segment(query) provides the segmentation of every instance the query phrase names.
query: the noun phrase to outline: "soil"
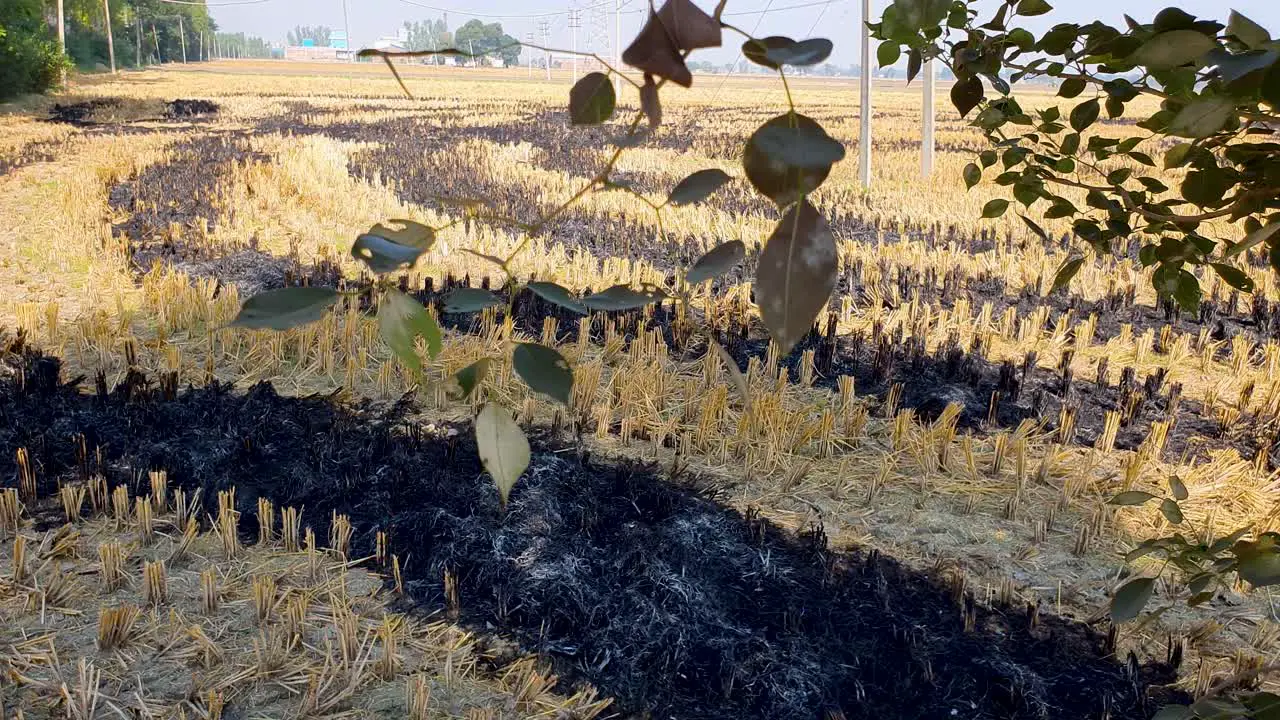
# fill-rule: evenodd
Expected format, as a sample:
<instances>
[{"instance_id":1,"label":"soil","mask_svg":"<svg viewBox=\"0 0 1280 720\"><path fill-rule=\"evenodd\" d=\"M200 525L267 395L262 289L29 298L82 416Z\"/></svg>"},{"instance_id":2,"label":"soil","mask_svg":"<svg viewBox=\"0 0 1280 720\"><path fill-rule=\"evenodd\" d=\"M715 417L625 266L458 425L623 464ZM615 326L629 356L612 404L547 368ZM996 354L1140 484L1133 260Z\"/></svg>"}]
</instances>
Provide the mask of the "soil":
<instances>
[{"instance_id":1,"label":"soil","mask_svg":"<svg viewBox=\"0 0 1280 720\"><path fill-rule=\"evenodd\" d=\"M456 576L462 623L484 637L502 637L549 659L567 687L586 681L617 700L617 711L657 718L948 718L1148 718L1164 702L1183 700L1162 686L1174 677L1169 663L1116 662L1107 636L1083 625L1026 607L984 607L931 578L871 551L829 548L820 526L793 535L750 513L745 516L716 502L715 489L699 478L664 479L649 465L598 462L551 437L535 437L533 461L503 514L466 427L426 428L410 420L408 398L390 408L342 405L326 397L284 398L264 383L241 395L222 385L176 391L169 382L154 383L136 372L110 392L100 379L96 395L59 380L60 362L10 342L0 365L0 477L7 486L15 482L15 448L28 448L44 497L36 512L56 517L55 486L98 472L133 489L148 469L167 469L171 485L200 489L211 505L218 491L234 487L246 537L256 531L256 499L266 495L279 506L299 506L319 537L326 538L331 512L348 514L357 531L352 542L355 557L372 555L375 530L387 531L392 551L404 558L405 604L426 615L445 608L444 574Z\"/></svg>"}]
</instances>

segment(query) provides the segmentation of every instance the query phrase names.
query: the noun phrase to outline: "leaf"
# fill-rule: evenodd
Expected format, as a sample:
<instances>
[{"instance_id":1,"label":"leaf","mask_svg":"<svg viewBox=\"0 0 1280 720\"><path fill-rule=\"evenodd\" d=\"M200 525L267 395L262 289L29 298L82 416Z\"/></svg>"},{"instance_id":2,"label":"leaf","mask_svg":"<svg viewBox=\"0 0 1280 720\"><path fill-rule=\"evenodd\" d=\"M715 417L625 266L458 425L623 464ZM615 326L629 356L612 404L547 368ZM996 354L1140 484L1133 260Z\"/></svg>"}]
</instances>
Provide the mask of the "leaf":
<instances>
[{"instance_id":1,"label":"leaf","mask_svg":"<svg viewBox=\"0 0 1280 720\"><path fill-rule=\"evenodd\" d=\"M538 296L547 301L581 314L587 314L588 310L569 290L555 283L539 281L529 282L527 287Z\"/></svg>"},{"instance_id":2,"label":"leaf","mask_svg":"<svg viewBox=\"0 0 1280 720\"><path fill-rule=\"evenodd\" d=\"M968 163L963 170L963 178L966 185L966 189L971 189L981 181L982 175L982 170L976 163Z\"/></svg>"},{"instance_id":3,"label":"leaf","mask_svg":"<svg viewBox=\"0 0 1280 720\"><path fill-rule=\"evenodd\" d=\"M403 227L396 228L380 223L373 226L367 234L384 238L397 244L417 248L424 251L429 250L434 243L436 238L435 229L412 220L404 219L392 219L387 222Z\"/></svg>"},{"instance_id":4,"label":"leaf","mask_svg":"<svg viewBox=\"0 0 1280 720\"><path fill-rule=\"evenodd\" d=\"M657 86L653 79L653 75L646 73L644 77L645 81L639 91L640 102L642 110L645 114L651 129L657 129L662 123L662 110L660 98Z\"/></svg>"},{"instance_id":5,"label":"leaf","mask_svg":"<svg viewBox=\"0 0 1280 720\"><path fill-rule=\"evenodd\" d=\"M559 352L552 348L540 344L530 343L518 343L513 352L513 367L523 380L535 391L545 394L566 405L570 402L573 383L573 373L568 363Z\"/></svg>"},{"instance_id":6,"label":"leaf","mask_svg":"<svg viewBox=\"0 0 1280 720\"><path fill-rule=\"evenodd\" d=\"M1272 534L1265 534L1255 542L1241 541L1234 546L1233 551L1238 560L1238 575L1256 587L1262 587L1280 583L1280 556L1277 552L1276 542Z\"/></svg>"},{"instance_id":7,"label":"leaf","mask_svg":"<svg viewBox=\"0 0 1280 720\"><path fill-rule=\"evenodd\" d=\"M438 356L442 348L442 335L437 323L419 302L397 290L392 289L385 292L378 310L378 326L383 339L403 364L416 372L421 372L423 366L416 350L416 338L423 337L430 357Z\"/></svg>"},{"instance_id":8,"label":"leaf","mask_svg":"<svg viewBox=\"0 0 1280 720\"><path fill-rule=\"evenodd\" d=\"M719 47L721 43L721 27L719 21L706 13L690 0L667 0L657 12L657 17L672 40L676 49L682 51L688 51L703 48Z\"/></svg>"},{"instance_id":9,"label":"leaf","mask_svg":"<svg viewBox=\"0 0 1280 720\"><path fill-rule=\"evenodd\" d=\"M1066 260L1060 267L1055 275L1052 286L1049 292L1052 293L1068 286L1070 282L1082 267L1084 259L1080 257Z\"/></svg>"},{"instance_id":10,"label":"leaf","mask_svg":"<svg viewBox=\"0 0 1280 720\"><path fill-rule=\"evenodd\" d=\"M353 257L363 262L375 273L383 274L393 272L402 268L412 266L425 251L420 248L398 243L378 235L370 234L362 234L356 239L351 251Z\"/></svg>"},{"instance_id":11,"label":"leaf","mask_svg":"<svg viewBox=\"0 0 1280 720\"><path fill-rule=\"evenodd\" d=\"M1170 134L1196 138L1208 137L1222 129L1232 117L1235 110L1234 101L1228 97L1211 97L1195 101L1179 110L1170 123L1168 129Z\"/></svg>"},{"instance_id":12,"label":"leaf","mask_svg":"<svg viewBox=\"0 0 1280 720\"><path fill-rule=\"evenodd\" d=\"M691 285L718 277L736 266L745 257L745 244L737 239L720 244L702 255L686 273L686 281Z\"/></svg>"},{"instance_id":13,"label":"leaf","mask_svg":"<svg viewBox=\"0 0 1280 720\"><path fill-rule=\"evenodd\" d=\"M611 117L616 105L615 91L608 75L601 72L592 72L582 77L570 90L569 114L573 125L589 125L603 123Z\"/></svg>"},{"instance_id":14,"label":"leaf","mask_svg":"<svg viewBox=\"0 0 1280 720\"><path fill-rule=\"evenodd\" d=\"M589 309L599 311L623 311L637 309L664 300L669 297L662 289L652 285L643 285L638 289L634 289L628 285L620 284L589 296L582 299L581 303Z\"/></svg>"},{"instance_id":15,"label":"leaf","mask_svg":"<svg viewBox=\"0 0 1280 720\"><path fill-rule=\"evenodd\" d=\"M1230 12L1226 29L1226 33L1235 37L1248 48L1257 49L1267 44L1271 41L1270 33L1264 28L1248 18L1234 10Z\"/></svg>"},{"instance_id":16,"label":"leaf","mask_svg":"<svg viewBox=\"0 0 1280 720\"><path fill-rule=\"evenodd\" d=\"M997 218L1003 215L1009 205L1009 200L998 198L988 201L984 206L982 212L982 217L988 219Z\"/></svg>"},{"instance_id":17,"label":"leaf","mask_svg":"<svg viewBox=\"0 0 1280 720\"><path fill-rule=\"evenodd\" d=\"M459 287L449 292L444 299L446 312L455 313L474 312L497 306L502 304L502 300L490 292L483 289Z\"/></svg>"},{"instance_id":18,"label":"leaf","mask_svg":"<svg viewBox=\"0 0 1280 720\"><path fill-rule=\"evenodd\" d=\"M879 45L877 49L877 63L880 68L884 68L892 66L900 59L901 53L901 47L895 40L886 40Z\"/></svg>"},{"instance_id":19,"label":"leaf","mask_svg":"<svg viewBox=\"0 0 1280 720\"><path fill-rule=\"evenodd\" d=\"M832 232L827 222L806 198L788 209L767 241L759 257L755 289L762 320L785 356L811 328L819 313L826 307L837 278L838 265L836 248Z\"/></svg>"},{"instance_id":20,"label":"leaf","mask_svg":"<svg viewBox=\"0 0 1280 720\"><path fill-rule=\"evenodd\" d=\"M985 93L982 83L976 76L970 76L964 79L956 81L950 89L950 97L953 104L961 116L965 116L982 101Z\"/></svg>"},{"instance_id":21,"label":"leaf","mask_svg":"<svg viewBox=\"0 0 1280 720\"><path fill-rule=\"evenodd\" d=\"M448 394L455 399L460 400L468 398L481 384L487 375L493 359L488 357L484 357L458 371L453 377L453 387Z\"/></svg>"},{"instance_id":22,"label":"leaf","mask_svg":"<svg viewBox=\"0 0 1280 720\"><path fill-rule=\"evenodd\" d=\"M461 248L462 251L491 263L505 270L506 261L504 259L494 256L482 253L466 248Z\"/></svg>"},{"instance_id":23,"label":"leaf","mask_svg":"<svg viewBox=\"0 0 1280 720\"><path fill-rule=\"evenodd\" d=\"M1248 706L1253 720L1280 720L1280 696L1269 692L1258 692L1244 699L1244 703Z\"/></svg>"},{"instance_id":24,"label":"leaf","mask_svg":"<svg viewBox=\"0 0 1280 720\"><path fill-rule=\"evenodd\" d=\"M1019 0L1017 7L1017 14L1023 16L1036 16L1046 14L1052 10L1052 6L1043 0Z\"/></svg>"},{"instance_id":25,"label":"leaf","mask_svg":"<svg viewBox=\"0 0 1280 720\"><path fill-rule=\"evenodd\" d=\"M1155 71L1172 69L1192 62L1217 47L1217 43L1210 37L1197 31L1188 29L1182 29L1158 33L1129 56L1128 61L1134 64Z\"/></svg>"},{"instance_id":26,"label":"leaf","mask_svg":"<svg viewBox=\"0 0 1280 720\"><path fill-rule=\"evenodd\" d=\"M1207 697L1199 699L1189 707L1191 711L1198 720L1239 720L1247 714L1247 709L1238 703L1221 698Z\"/></svg>"},{"instance_id":27,"label":"leaf","mask_svg":"<svg viewBox=\"0 0 1280 720\"><path fill-rule=\"evenodd\" d=\"M1058 91L1058 96L1069 99L1074 98L1081 94L1086 89L1086 81L1082 78L1071 77L1063 80Z\"/></svg>"},{"instance_id":28,"label":"leaf","mask_svg":"<svg viewBox=\"0 0 1280 720\"><path fill-rule=\"evenodd\" d=\"M1166 152L1163 165L1165 169L1170 169L1179 167L1185 163L1193 146L1191 143L1182 142L1175 145Z\"/></svg>"},{"instance_id":29,"label":"leaf","mask_svg":"<svg viewBox=\"0 0 1280 720\"><path fill-rule=\"evenodd\" d=\"M1166 498L1161 501L1160 510L1166 519L1172 524L1177 525L1182 523L1184 519L1182 511L1178 503L1174 499Z\"/></svg>"},{"instance_id":30,"label":"leaf","mask_svg":"<svg viewBox=\"0 0 1280 720\"><path fill-rule=\"evenodd\" d=\"M1042 241L1049 242L1050 239L1046 232L1040 225L1024 215L1019 215L1020 218L1034 234L1038 236Z\"/></svg>"},{"instance_id":31,"label":"leaf","mask_svg":"<svg viewBox=\"0 0 1280 720\"><path fill-rule=\"evenodd\" d=\"M1218 276L1225 282L1232 287L1243 292L1252 293L1255 287L1254 281L1243 271L1231 265L1223 263L1211 263L1212 266Z\"/></svg>"},{"instance_id":32,"label":"leaf","mask_svg":"<svg viewBox=\"0 0 1280 720\"><path fill-rule=\"evenodd\" d=\"M780 65L769 58L768 54L770 50L789 47L796 42L787 36L769 36L764 38L752 38L745 41L740 49L747 59L755 64L774 70L780 69Z\"/></svg>"},{"instance_id":33,"label":"leaf","mask_svg":"<svg viewBox=\"0 0 1280 720\"><path fill-rule=\"evenodd\" d=\"M319 320L327 309L334 305L341 295L333 289L316 287L294 287L268 291L252 296L245 301L231 325L253 329L285 330Z\"/></svg>"},{"instance_id":34,"label":"leaf","mask_svg":"<svg viewBox=\"0 0 1280 720\"><path fill-rule=\"evenodd\" d=\"M828 168L845 157L845 150L842 144L830 136L816 121L813 125L789 124L767 125L759 129L752 139L758 148L775 161L787 167L814 170Z\"/></svg>"},{"instance_id":35,"label":"leaf","mask_svg":"<svg viewBox=\"0 0 1280 720\"><path fill-rule=\"evenodd\" d=\"M1100 106L1098 101L1095 97L1074 107L1069 115L1069 122L1071 127L1077 132L1082 132L1096 121L1100 112Z\"/></svg>"},{"instance_id":36,"label":"leaf","mask_svg":"<svg viewBox=\"0 0 1280 720\"><path fill-rule=\"evenodd\" d=\"M482 463L494 480L499 492L501 506L505 509L511 490L530 464L531 456L530 446L523 432L507 410L494 403L488 403L481 410L476 420L475 429L479 455Z\"/></svg>"},{"instance_id":37,"label":"leaf","mask_svg":"<svg viewBox=\"0 0 1280 720\"><path fill-rule=\"evenodd\" d=\"M922 54L917 50L914 49L909 52L907 70L907 83L910 84L920 72L922 68L923 62Z\"/></svg>"},{"instance_id":38,"label":"leaf","mask_svg":"<svg viewBox=\"0 0 1280 720\"><path fill-rule=\"evenodd\" d=\"M783 114L770 119L754 132L747 142L743 155L743 165L746 176L756 190L773 201L780 207L786 207L819 187L830 173L831 163L811 168L798 167L766 150L768 146L776 152L780 143L785 145L788 139L808 138L812 141L797 143L802 147L815 147L819 156L836 157L838 142L831 139L817 122L803 115ZM782 130L780 136L767 137L775 129ZM843 158L844 149L839 146L838 155ZM794 119L797 128L790 128Z\"/></svg>"},{"instance_id":39,"label":"leaf","mask_svg":"<svg viewBox=\"0 0 1280 720\"><path fill-rule=\"evenodd\" d=\"M1165 705L1153 716L1152 720L1193 720L1195 716L1188 706L1178 705Z\"/></svg>"},{"instance_id":40,"label":"leaf","mask_svg":"<svg viewBox=\"0 0 1280 720\"><path fill-rule=\"evenodd\" d=\"M692 76L671 36L656 13L651 12L645 24L632 42L624 51L622 55L623 62L644 72L673 82L687 88L692 85Z\"/></svg>"},{"instance_id":41,"label":"leaf","mask_svg":"<svg viewBox=\"0 0 1280 720\"><path fill-rule=\"evenodd\" d=\"M1280 231L1280 221L1274 221L1250 233L1240 242L1229 248L1224 254L1227 259L1244 253L1256 246L1267 241L1278 231Z\"/></svg>"},{"instance_id":42,"label":"leaf","mask_svg":"<svg viewBox=\"0 0 1280 720\"><path fill-rule=\"evenodd\" d=\"M1174 499L1180 501L1186 500L1189 497L1189 493L1184 482L1177 475L1171 475L1168 479L1168 484Z\"/></svg>"},{"instance_id":43,"label":"leaf","mask_svg":"<svg viewBox=\"0 0 1280 720\"><path fill-rule=\"evenodd\" d=\"M668 198L670 204L677 206L696 204L705 200L732 179L728 174L717 168L709 168L694 172L680 181L671 191Z\"/></svg>"},{"instance_id":44,"label":"leaf","mask_svg":"<svg viewBox=\"0 0 1280 720\"><path fill-rule=\"evenodd\" d=\"M1137 617L1149 601L1154 591L1155 579L1150 577L1136 577L1119 586L1115 591L1112 598L1110 607L1112 620L1117 624L1129 621Z\"/></svg>"},{"instance_id":45,"label":"leaf","mask_svg":"<svg viewBox=\"0 0 1280 720\"><path fill-rule=\"evenodd\" d=\"M1136 506L1141 505L1157 496L1147 492L1131 490L1119 493L1108 501L1108 504L1122 506Z\"/></svg>"},{"instance_id":46,"label":"leaf","mask_svg":"<svg viewBox=\"0 0 1280 720\"><path fill-rule=\"evenodd\" d=\"M811 38L802 41L794 42L784 46L768 48L765 53L766 58L777 65L806 66L811 66L822 62L829 57L833 49L833 44L830 40L823 38Z\"/></svg>"}]
</instances>

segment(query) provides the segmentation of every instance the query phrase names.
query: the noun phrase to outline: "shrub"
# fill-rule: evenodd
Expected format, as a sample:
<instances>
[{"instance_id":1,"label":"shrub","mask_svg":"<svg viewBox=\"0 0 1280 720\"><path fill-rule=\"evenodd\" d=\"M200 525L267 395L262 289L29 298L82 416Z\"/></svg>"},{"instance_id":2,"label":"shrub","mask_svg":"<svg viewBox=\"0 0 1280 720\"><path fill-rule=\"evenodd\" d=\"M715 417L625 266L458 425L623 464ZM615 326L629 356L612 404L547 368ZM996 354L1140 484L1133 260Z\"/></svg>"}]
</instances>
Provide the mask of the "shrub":
<instances>
[{"instance_id":1,"label":"shrub","mask_svg":"<svg viewBox=\"0 0 1280 720\"><path fill-rule=\"evenodd\" d=\"M6 100L21 94L46 91L58 84L65 69L69 67L69 62L59 50L55 39L38 14L38 5L34 13L21 2L10 6L7 2L4 9L0 11L0 100Z\"/></svg>"}]
</instances>

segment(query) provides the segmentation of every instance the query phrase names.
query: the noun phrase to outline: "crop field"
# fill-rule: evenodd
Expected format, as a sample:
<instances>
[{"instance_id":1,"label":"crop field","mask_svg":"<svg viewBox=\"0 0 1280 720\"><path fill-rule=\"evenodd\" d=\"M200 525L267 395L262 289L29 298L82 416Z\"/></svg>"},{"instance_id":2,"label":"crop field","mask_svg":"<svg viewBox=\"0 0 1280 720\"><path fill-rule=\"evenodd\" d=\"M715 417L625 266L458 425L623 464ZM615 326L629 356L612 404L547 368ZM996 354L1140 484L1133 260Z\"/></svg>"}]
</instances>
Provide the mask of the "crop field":
<instances>
[{"instance_id":1,"label":"crop field","mask_svg":"<svg viewBox=\"0 0 1280 720\"><path fill-rule=\"evenodd\" d=\"M1155 620L1113 628L1105 609L1136 542L1171 529L1155 508L1107 505L1123 489L1167 495L1171 475L1187 486L1184 529L1217 538L1245 526L1280 531L1280 288L1262 256L1243 257L1257 292L1243 296L1210 273L1200 277L1206 300L1194 317L1158 300L1134 247L1088 260L1069 287L1050 292L1058 266L1079 247L1066 222L1030 215L1055 241L1046 243L1013 214L983 221L982 206L1006 190L988 181L966 191L961 171L985 145L948 107L939 112L935 172L920 177L920 88L885 82L876 87L870 190L859 187L857 82L797 77L789 87L798 109L821 122L849 151L812 199L836 234L841 276L827 312L790 355L781 357L760 322L752 290L759 250L779 215L743 178L741 145L755 128L788 107L776 80L699 75L692 89L664 93L664 123L620 156L612 180L529 234L529 225L591 183L626 130L621 120L585 129L569 125L567 72L550 80L518 70L404 67L408 99L383 66L226 61L82 80L65 94L0 107L0 663L0 718L460 717L465 718L1143 718L1238 671L1276 661L1280 628L1270 595L1239 586L1194 609L1157 588ZM368 287L373 277L347 252L356 236L399 217L437 228L438 241L398 283L438 317L447 337L423 384L384 346L370 311L353 296L320 322L284 333L228 327L248 296L284 286ZM469 430L480 401L452 399L443 381L483 356L501 357L514 338L554 345L575 367L568 407L534 394L503 359L492 367L493 390L531 435L534 460L503 509ZM509 296L508 277L486 260L529 242L510 271L584 293L621 283L667 284L705 251L729 239L746 243L744 263L698 290L690 311L721 340L728 357L711 350L675 304L581 316L526 291L479 315L446 312L444 294L469 285ZM714 166L735 179L703 204L654 210L682 177ZM1093 132L1132 136L1133 119L1102 120ZM746 378L751 402L744 404L724 364L731 359ZM1024 105L1053 105L1052 91L1028 89ZM619 98L627 118L640 108L633 91ZM1149 171L1173 186L1179 171Z\"/></svg>"}]
</instances>

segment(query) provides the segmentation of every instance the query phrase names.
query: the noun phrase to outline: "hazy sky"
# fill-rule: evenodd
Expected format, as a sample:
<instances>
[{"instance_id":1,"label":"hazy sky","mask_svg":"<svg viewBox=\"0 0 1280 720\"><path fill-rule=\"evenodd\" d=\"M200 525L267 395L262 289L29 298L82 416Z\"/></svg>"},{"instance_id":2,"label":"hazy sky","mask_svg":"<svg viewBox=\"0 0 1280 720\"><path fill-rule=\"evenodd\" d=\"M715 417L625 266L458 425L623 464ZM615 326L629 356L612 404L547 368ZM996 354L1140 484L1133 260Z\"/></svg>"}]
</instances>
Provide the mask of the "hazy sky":
<instances>
[{"instance_id":1,"label":"hazy sky","mask_svg":"<svg viewBox=\"0 0 1280 720\"><path fill-rule=\"evenodd\" d=\"M572 36L566 9L572 5L565 0L345 0L354 48L368 46L380 36L393 34L404 22L441 17L439 9L448 10L448 24L452 30L478 14L495 16L478 18L485 22L500 21L506 32L523 41L529 32L538 33L541 20L547 20L552 46L571 48ZM796 37L820 36L832 39L837 47L831 61L841 66L857 63L859 42L855 24L860 18L861 0L729 0L725 19L750 32L758 28L758 34L781 34ZM223 5L237 0L208 0L215 19L224 30L258 35L270 41L283 41L288 30L297 25L325 25L341 30L344 24L343 0L265 0ZM1059 22L1084 23L1099 19L1123 26L1123 12L1146 23L1171 0L1051 0L1055 10L1044 16L1028 19L1028 26L1037 31ZM1176 5L1198 16L1225 21L1228 10L1234 8L1280 36L1280 3L1276 0L1238 0L1232 4L1206 0L1176 0ZM582 26L578 31L579 49L587 49L592 17L604 23L603 47L593 49L609 53L613 35L613 0L576 0L577 7L604 6L582 11ZM621 31L624 47L643 22L647 0L616 0L622 4ZM692 58L720 63L733 61L740 42L730 39L731 48L697 51ZM872 0L873 19L891 0ZM708 11L714 6L714 0L697 0ZM993 11L998 0L985 2Z\"/></svg>"}]
</instances>

